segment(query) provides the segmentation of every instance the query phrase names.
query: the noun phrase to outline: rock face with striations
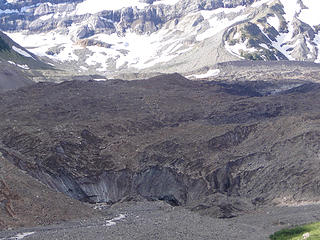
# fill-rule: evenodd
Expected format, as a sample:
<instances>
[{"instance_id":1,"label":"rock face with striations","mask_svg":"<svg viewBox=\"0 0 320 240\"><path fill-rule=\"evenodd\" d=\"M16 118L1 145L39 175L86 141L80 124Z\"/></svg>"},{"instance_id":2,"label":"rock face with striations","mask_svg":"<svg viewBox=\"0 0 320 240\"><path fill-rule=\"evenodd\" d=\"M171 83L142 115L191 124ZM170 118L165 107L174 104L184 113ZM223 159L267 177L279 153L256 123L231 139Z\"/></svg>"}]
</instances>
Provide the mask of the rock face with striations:
<instances>
[{"instance_id":1,"label":"rock face with striations","mask_svg":"<svg viewBox=\"0 0 320 240\"><path fill-rule=\"evenodd\" d=\"M7 159L47 185L77 199L90 202L114 202L137 197L165 200L173 205L199 206L203 203L208 204L210 197L228 196L232 199L239 199L250 205L268 202L319 200L319 168L317 160L320 147L319 142L319 110L317 102L320 92L320 85L302 82L288 90L284 86L274 85L276 94L264 94L263 85L257 82L238 85L207 82L192 82L177 74L156 77L148 80L127 82L120 80L112 80L105 82L79 82L75 81L58 84L41 83L1 96L0 150Z\"/></svg>"}]
</instances>

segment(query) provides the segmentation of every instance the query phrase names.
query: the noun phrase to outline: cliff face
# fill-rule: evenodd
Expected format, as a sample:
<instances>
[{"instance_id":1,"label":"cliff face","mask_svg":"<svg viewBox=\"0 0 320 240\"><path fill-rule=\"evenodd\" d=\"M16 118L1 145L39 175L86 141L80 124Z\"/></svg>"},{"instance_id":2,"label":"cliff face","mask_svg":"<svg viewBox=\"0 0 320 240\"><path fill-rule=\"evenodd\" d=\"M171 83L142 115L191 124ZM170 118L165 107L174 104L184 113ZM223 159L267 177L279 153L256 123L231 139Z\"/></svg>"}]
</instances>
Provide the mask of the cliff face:
<instances>
[{"instance_id":1,"label":"cliff face","mask_svg":"<svg viewBox=\"0 0 320 240\"><path fill-rule=\"evenodd\" d=\"M72 25L73 23L86 22L87 24L95 34L106 31L123 33L127 30L132 29L140 33L154 32L160 28L167 22L173 19L178 18L198 10L211 10L219 8L233 8L239 6L246 6L251 4L254 0L196 0L179 1L174 5L168 5L163 1L164 4L155 4L159 1L143 1L145 8L136 8L133 1L133 6L129 6L115 10L109 10L107 6L106 9L101 8L101 12L93 13L88 8L86 12L77 12L77 6L86 1L79 0L65 1L64 0L58 1L51 0L49 1L33 0L31 1L19 1L8 3L4 1L0 5L0 10L7 10L8 15L2 14L0 28L6 31L10 30L12 31L27 30L31 33L36 32L38 33L65 27ZM58 18L50 18L46 19L49 14L68 13ZM81 38L88 37L88 31L86 35L77 35L76 38Z\"/></svg>"},{"instance_id":2,"label":"cliff face","mask_svg":"<svg viewBox=\"0 0 320 240\"><path fill-rule=\"evenodd\" d=\"M294 85L257 82L245 82L239 85L197 82L191 82L178 74L161 76L147 80L129 82L118 80L103 82L67 82L59 84L42 83L13 92L1 95L1 151L5 157L30 174L53 188L80 200L92 202L115 202L131 198L162 199L173 205L197 206L202 201L208 204L207 196L228 196L232 199L238 198L253 204L270 202L289 201L319 200L317 155L319 148L318 113L319 85L299 81ZM267 89L273 88L273 92L264 91Z\"/></svg>"}]
</instances>

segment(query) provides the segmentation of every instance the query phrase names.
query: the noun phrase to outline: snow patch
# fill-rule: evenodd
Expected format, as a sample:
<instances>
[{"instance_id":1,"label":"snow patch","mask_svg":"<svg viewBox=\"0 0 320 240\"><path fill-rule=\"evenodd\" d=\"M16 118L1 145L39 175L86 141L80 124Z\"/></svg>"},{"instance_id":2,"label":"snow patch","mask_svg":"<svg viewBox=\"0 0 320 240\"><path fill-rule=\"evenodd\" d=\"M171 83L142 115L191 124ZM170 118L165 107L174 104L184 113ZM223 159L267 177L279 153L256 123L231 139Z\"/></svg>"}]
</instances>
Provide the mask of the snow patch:
<instances>
[{"instance_id":1,"label":"snow patch","mask_svg":"<svg viewBox=\"0 0 320 240\"><path fill-rule=\"evenodd\" d=\"M299 19L308 24L312 26L318 25L319 23L319 17L320 1L318 0L303 0L303 4L308 8L306 9L302 9L300 14L299 15Z\"/></svg>"},{"instance_id":2,"label":"snow patch","mask_svg":"<svg viewBox=\"0 0 320 240\"><path fill-rule=\"evenodd\" d=\"M23 65L17 64L17 66L25 70L29 70L30 69L28 65L24 64Z\"/></svg>"},{"instance_id":3,"label":"snow patch","mask_svg":"<svg viewBox=\"0 0 320 240\"><path fill-rule=\"evenodd\" d=\"M24 232L26 233L21 233L16 235L14 239L18 239L16 240L20 239L24 239L23 238L34 234L36 232Z\"/></svg>"},{"instance_id":4,"label":"snow patch","mask_svg":"<svg viewBox=\"0 0 320 240\"><path fill-rule=\"evenodd\" d=\"M42 21L45 21L52 18L54 15L55 14L46 14L48 15L44 15L38 18L39 19Z\"/></svg>"},{"instance_id":5,"label":"snow patch","mask_svg":"<svg viewBox=\"0 0 320 240\"><path fill-rule=\"evenodd\" d=\"M272 46L282 53L284 55L285 55L288 60L295 60L291 55L289 51L288 51L289 49L294 47L294 45L284 44L287 43L290 38L291 41L292 33L293 32L288 32L290 33L282 33L276 37L276 41L272 41Z\"/></svg>"},{"instance_id":6,"label":"snow patch","mask_svg":"<svg viewBox=\"0 0 320 240\"><path fill-rule=\"evenodd\" d=\"M66 35L64 35L51 31L52 32L37 34L33 34L13 33L5 33L16 42L23 43L25 48L32 50L33 53L41 57L48 57L55 61L64 61L68 62L73 61L78 61L79 57L74 53L74 51L82 48L79 46L74 44L70 38ZM60 50L50 55L46 53L52 48L59 48ZM37 43L37 45L34 44Z\"/></svg>"},{"instance_id":7,"label":"snow patch","mask_svg":"<svg viewBox=\"0 0 320 240\"><path fill-rule=\"evenodd\" d=\"M263 43L261 43L260 46L266 49L269 49L267 45Z\"/></svg>"},{"instance_id":8,"label":"snow patch","mask_svg":"<svg viewBox=\"0 0 320 240\"><path fill-rule=\"evenodd\" d=\"M276 16L271 16L273 17L269 17L267 20L268 23L272 26L278 31L280 28L280 21L278 17Z\"/></svg>"},{"instance_id":9,"label":"snow patch","mask_svg":"<svg viewBox=\"0 0 320 240\"><path fill-rule=\"evenodd\" d=\"M107 79L101 78L99 79L92 79L95 81L107 81Z\"/></svg>"},{"instance_id":10,"label":"snow patch","mask_svg":"<svg viewBox=\"0 0 320 240\"><path fill-rule=\"evenodd\" d=\"M0 239L2 240L6 239L13 240L19 240L31 235L35 234L35 232L27 232L23 233L20 233L13 237Z\"/></svg>"},{"instance_id":11,"label":"snow patch","mask_svg":"<svg viewBox=\"0 0 320 240\"><path fill-rule=\"evenodd\" d=\"M83 71L88 71L88 68L84 66L80 66L80 69Z\"/></svg>"},{"instance_id":12,"label":"snow patch","mask_svg":"<svg viewBox=\"0 0 320 240\"><path fill-rule=\"evenodd\" d=\"M12 49L21 55L26 57L33 58L30 54L23 50L15 46L12 46Z\"/></svg>"},{"instance_id":13,"label":"snow patch","mask_svg":"<svg viewBox=\"0 0 320 240\"><path fill-rule=\"evenodd\" d=\"M283 54L289 60L296 60L289 54L291 53L287 50L294 46L286 44L288 42L291 40L293 33L293 27L289 28L289 32L287 33L281 33L276 37L276 41L272 41L264 31L262 26L260 25L258 25L258 26L260 30L271 42L273 47Z\"/></svg>"},{"instance_id":14,"label":"snow patch","mask_svg":"<svg viewBox=\"0 0 320 240\"><path fill-rule=\"evenodd\" d=\"M187 49L182 49L182 43L183 39L177 36L169 38L167 36L168 30L163 30L163 29L149 35L141 35L134 33L127 33L125 37L121 37L116 34L109 35L105 34L99 34L92 38L103 42L107 42L113 46L110 48L103 48L95 46L87 47L93 54L87 58L86 63L89 65L101 64L101 68L96 70L106 71L108 67L106 61L111 58L115 59L116 68L118 69L124 66L133 67L139 69L141 69L153 66L158 63L169 61L180 54Z\"/></svg>"},{"instance_id":15,"label":"snow patch","mask_svg":"<svg viewBox=\"0 0 320 240\"><path fill-rule=\"evenodd\" d=\"M211 69L206 73L197 75L197 74L192 75L188 76L187 77L200 79L212 77L219 75L221 71L219 70L221 69Z\"/></svg>"},{"instance_id":16,"label":"snow patch","mask_svg":"<svg viewBox=\"0 0 320 240\"><path fill-rule=\"evenodd\" d=\"M315 37L314 41L312 42L315 44L316 44L318 50L317 53L318 53L317 57L315 61L316 63L320 63L320 33L318 33Z\"/></svg>"},{"instance_id":17,"label":"snow patch","mask_svg":"<svg viewBox=\"0 0 320 240\"><path fill-rule=\"evenodd\" d=\"M67 62L80 60L76 52L87 55L85 59L85 65L94 66L97 71L105 72L114 67L118 69L125 66L141 69L153 66L158 63L165 62L170 60L189 50L193 44L184 45L185 37L190 35L190 29L184 31L183 27L179 32L176 25L171 28L163 28L156 32L149 35L141 35L129 32L124 36L119 36L115 33L110 35L104 33L95 35L89 39L97 40L112 45L108 48L97 46L89 46L84 48L74 43L71 39L72 35L65 35L52 31L47 33L35 34L11 33L7 33L13 40L19 43L23 43L25 48L29 49L38 56L47 57L55 61Z\"/></svg>"},{"instance_id":18,"label":"snow patch","mask_svg":"<svg viewBox=\"0 0 320 240\"><path fill-rule=\"evenodd\" d=\"M267 4L274 1L275 0L260 0L262 1L258 1L252 4L251 7L256 8L257 8L263 5L263 4Z\"/></svg>"},{"instance_id":19,"label":"snow patch","mask_svg":"<svg viewBox=\"0 0 320 240\"><path fill-rule=\"evenodd\" d=\"M248 40L244 41L246 42L237 43L234 45L230 45L226 43L225 47L231 54L241 58L241 53L242 51L252 53L258 51L254 48L248 48L247 46Z\"/></svg>"},{"instance_id":20,"label":"snow patch","mask_svg":"<svg viewBox=\"0 0 320 240\"><path fill-rule=\"evenodd\" d=\"M280 0L280 1L284 7L284 10L286 14L284 16L287 21L292 21L295 15L300 12L301 8L297 0ZM319 1L317 0L310 0L313 1Z\"/></svg>"},{"instance_id":21,"label":"snow patch","mask_svg":"<svg viewBox=\"0 0 320 240\"><path fill-rule=\"evenodd\" d=\"M215 35L219 32L225 29L235 23L243 20L247 18L248 14L238 16L232 20L230 20L226 17L222 19L218 16L214 16L221 11L224 12L224 10L229 11L231 11L224 8L220 9L219 9L212 11L201 11L202 16L209 22L210 28L208 29L204 32L196 36L196 40L198 41L202 41L209 38L214 36ZM242 7L238 7L234 9L233 8L233 12L239 12L244 8Z\"/></svg>"},{"instance_id":22,"label":"snow patch","mask_svg":"<svg viewBox=\"0 0 320 240\"><path fill-rule=\"evenodd\" d=\"M123 214L118 215L120 216L114 218L110 220L106 220L106 223L103 225L107 227L112 226L117 224L115 223L121 220L126 218L127 217Z\"/></svg>"},{"instance_id":23,"label":"snow patch","mask_svg":"<svg viewBox=\"0 0 320 240\"><path fill-rule=\"evenodd\" d=\"M8 63L19 67L25 70L29 70L30 69L28 65L25 64L21 65L23 64L18 64L12 61L7 61Z\"/></svg>"}]
</instances>

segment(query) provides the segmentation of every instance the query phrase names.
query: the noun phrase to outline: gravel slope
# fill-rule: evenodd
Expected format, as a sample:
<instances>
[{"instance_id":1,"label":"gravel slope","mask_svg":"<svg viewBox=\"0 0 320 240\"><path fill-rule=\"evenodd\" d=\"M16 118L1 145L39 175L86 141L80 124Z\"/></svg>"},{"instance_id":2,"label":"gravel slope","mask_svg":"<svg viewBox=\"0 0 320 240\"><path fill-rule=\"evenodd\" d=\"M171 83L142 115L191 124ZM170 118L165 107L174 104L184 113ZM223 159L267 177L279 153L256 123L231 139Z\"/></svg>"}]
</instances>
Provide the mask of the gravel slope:
<instances>
[{"instance_id":1,"label":"gravel slope","mask_svg":"<svg viewBox=\"0 0 320 240\"><path fill-rule=\"evenodd\" d=\"M270 234L282 228L293 225L315 221L319 221L320 211L319 205L310 205L295 207L274 207L266 208L257 212L247 214L240 217L229 219L218 219L200 215L192 212L180 207L172 207L162 202L132 202L118 204L105 210L105 217L85 221L71 222L53 226L24 229L12 232L0 232L0 239L15 239L19 236L30 234L29 236L25 236L24 239L64 239L114 239L179 239L229 239L246 239L250 240L267 239Z\"/></svg>"}]
</instances>

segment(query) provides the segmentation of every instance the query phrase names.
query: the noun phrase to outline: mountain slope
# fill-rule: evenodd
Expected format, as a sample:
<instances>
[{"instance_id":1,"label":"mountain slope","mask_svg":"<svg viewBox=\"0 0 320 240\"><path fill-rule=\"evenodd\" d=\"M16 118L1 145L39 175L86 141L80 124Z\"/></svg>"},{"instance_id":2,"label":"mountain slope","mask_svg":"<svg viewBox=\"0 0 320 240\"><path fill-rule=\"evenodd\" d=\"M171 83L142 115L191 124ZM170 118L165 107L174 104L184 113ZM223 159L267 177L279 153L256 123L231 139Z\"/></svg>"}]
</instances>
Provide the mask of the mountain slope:
<instances>
[{"instance_id":1,"label":"mountain slope","mask_svg":"<svg viewBox=\"0 0 320 240\"><path fill-rule=\"evenodd\" d=\"M255 59L264 60L303 60L315 62L320 62L320 41L319 24L315 9L318 9L320 5L317 1L308 0L290 1L278 0L276 1L267 1L260 9L259 13L251 20L233 27L228 32L225 38L227 49L234 54L243 58L255 60Z\"/></svg>"},{"instance_id":2,"label":"mountain slope","mask_svg":"<svg viewBox=\"0 0 320 240\"><path fill-rule=\"evenodd\" d=\"M83 74L99 72L110 77L124 73L179 72L188 75L202 72L219 62L242 59L279 60L285 59L294 60L319 61L319 23L314 13L315 3L311 0L297 0L284 1L278 0L236 1L224 1L220 0L210 1L191 0L185 1L119 1L113 4L95 4L94 0L78 1L48 1L44 3L34 0L29 2L21 1L0 4L0 8L4 11L0 17L2 21L0 28L8 33L15 40L31 51L60 68Z\"/></svg>"}]
</instances>

